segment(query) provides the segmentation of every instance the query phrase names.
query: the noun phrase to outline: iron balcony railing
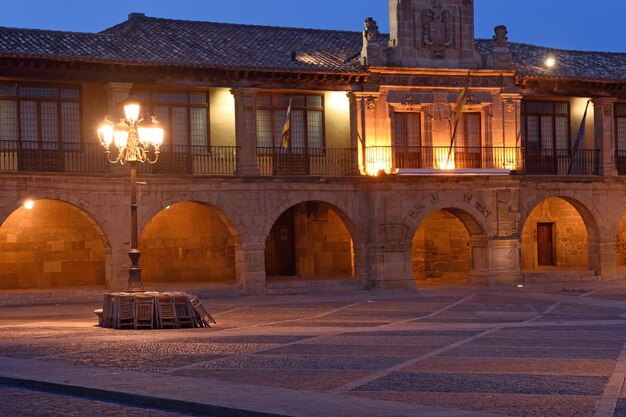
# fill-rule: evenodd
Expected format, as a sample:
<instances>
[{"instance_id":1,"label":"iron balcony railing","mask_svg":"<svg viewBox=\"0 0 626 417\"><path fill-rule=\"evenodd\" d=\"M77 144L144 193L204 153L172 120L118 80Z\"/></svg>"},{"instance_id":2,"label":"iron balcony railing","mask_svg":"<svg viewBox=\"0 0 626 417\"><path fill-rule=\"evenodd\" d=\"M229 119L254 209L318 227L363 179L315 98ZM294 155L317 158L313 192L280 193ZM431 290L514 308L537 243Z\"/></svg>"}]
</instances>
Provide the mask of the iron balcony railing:
<instances>
[{"instance_id":1,"label":"iron balcony railing","mask_svg":"<svg viewBox=\"0 0 626 417\"><path fill-rule=\"evenodd\" d=\"M154 164L144 164L140 166L139 172L154 174L185 175L235 175L237 167L237 147L233 146L193 146L179 145L169 146L165 145L161 147L161 152L158 161Z\"/></svg>"},{"instance_id":2,"label":"iron balcony railing","mask_svg":"<svg viewBox=\"0 0 626 417\"><path fill-rule=\"evenodd\" d=\"M438 147L379 146L366 148L365 156L366 164L366 171L371 174L383 170L388 173L404 169L428 169L432 170L471 169L478 170L497 169L508 170L514 173L532 175L598 175L599 150L580 149L575 151L568 149L533 149L508 147Z\"/></svg>"},{"instance_id":3,"label":"iron balcony railing","mask_svg":"<svg viewBox=\"0 0 626 417\"><path fill-rule=\"evenodd\" d=\"M366 171L371 174L383 170L388 173L404 169L439 169L443 170L460 169L501 169L513 171L520 171L523 167L522 148L492 147L436 147L388 146L366 147L365 157Z\"/></svg>"},{"instance_id":4,"label":"iron balcony railing","mask_svg":"<svg viewBox=\"0 0 626 417\"><path fill-rule=\"evenodd\" d=\"M371 174L383 170L390 172L403 169L502 169L529 175L598 175L599 150L580 149L575 152L568 149L545 149L494 147L454 147L451 152L449 147L419 147L377 146L365 148L364 159L367 172ZM107 161L99 143L61 144L54 142L34 142L0 141L0 172L21 172L104 173L110 172L111 165ZM258 147L257 152L257 163L262 175L292 175L337 176L356 175L358 156L356 148L322 148L310 149L302 148ZM140 172L151 174L180 175L235 175L237 171L237 146L161 146L159 161L155 165L146 164L140 165ZM626 151L616 151L616 163L620 175L626 175Z\"/></svg>"},{"instance_id":5,"label":"iron balcony railing","mask_svg":"<svg viewBox=\"0 0 626 417\"><path fill-rule=\"evenodd\" d=\"M617 170L619 175L626 175L626 150L616 150L615 153L615 162Z\"/></svg>"},{"instance_id":6,"label":"iron balcony railing","mask_svg":"<svg viewBox=\"0 0 626 417\"><path fill-rule=\"evenodd\" d=\"M98 143L66 144L60 144L56 142L32 142L0 141L0 172L17 172L21 171L40 172L85 173L109 173L111 165L106 159L102 146ZM192 146L166 146L161 146L161 153L157 164L141 164L138 170L143 173L156 174L231 175L236 174L236 160L237 146Z\"/></svg>"},{"instance_id":7,"label":"iron balcony railing","mask_svg":"<svg viewBox=\"0 0 626 417\"><path fill-rule=\"evenodd\" d=\"M336 176L357 175L357 150L350 148L293 148L273 147L257 147L257 162L261 175L267 176L278 175L301 175L324 176Z\"/></svg>"},{"instance_id":8,"label":"iron balcony railing","mask_svg":"<svg viewBox=\"0 0 626 417\"><path fill-rule=\"evenodd\" d=\"M570 175L578 175L585 176L598 175L599 170L598 164L600 151L592 149L579 149L576 151L569 149L538 149L526 148L524 152L525 164L525 168L524 173L530 175L555 175L559 176Z\"/></svg>"}]
</instances>

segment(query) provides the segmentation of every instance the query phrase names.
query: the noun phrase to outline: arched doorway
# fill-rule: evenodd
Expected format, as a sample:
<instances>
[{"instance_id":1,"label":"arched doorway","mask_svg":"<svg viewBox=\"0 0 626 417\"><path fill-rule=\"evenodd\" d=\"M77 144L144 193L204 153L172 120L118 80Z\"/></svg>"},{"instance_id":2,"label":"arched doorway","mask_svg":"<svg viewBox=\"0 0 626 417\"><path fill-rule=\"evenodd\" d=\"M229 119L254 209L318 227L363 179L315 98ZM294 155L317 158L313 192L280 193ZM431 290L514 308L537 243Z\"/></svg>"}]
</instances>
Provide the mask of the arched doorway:
<instances>
[{"instance_id":1,"label":"arched doorway","mask_svg":"<svg viewBox=\"0 0 626 417\"><path fill-rule=\"evenodd\" d=\"M236 283L236 264L235 255L238 243L238 234L222 212L211 206L194 202L181 202L170 206L156 214L142 231L139 242L139 249L143 253L140 261L143 271L143 280L147 283L158 283L162 284L179 283Z\"/></svg>"},{"instance_id":2,"label":"arched doorway","mask_svg":"<svg viewBox=\"0 0 626 417\"><path fill-rule=\"evenodd\" d=\"M76 207L67 203L55 200L37 200L31 205L20 207L9 216L0 227L0 289L31 289L92 286L101 286L105 284L105 260L106 252L104 235L88 214Z\"/></svg>"},{"instance_id":3,"label":"arched doorway","mask_svg":"<svg viewBox=\"0 0 626 417\"><path fill-rule=\"evenodd\" d=\"M280 279L317 278L351 278L355 276L354 257L354 249L352 237L340 215L333 207L326 203L320 202L305 202L292 207L283 213L274 224L266 240L265 257L266 276L269 281Z\"/></svg>"},{"instance_id":4,"label":"arched doorway","mask_svg":"<svg viewBox=\"0 0 626 417\"><path fill-rule=\"evenodd\" d=\"M593 267L593 261L597 256L594 252L597 245L590 245L593 241L594 233L591 234L581 213L572 203L562 198L555 198L545 199L535 207L528 217L522 230L522 269L525 273L536 272L545 272L563 270L572 270L587 271Z\"/></svg>"},{"instance_id":5,"label":"arched doorway","mask_svg":"<svg viewBox=\"0 0 626 417\"><path fill-rule=\"evenodd\" d=\"M483 233L477 223L466 213L457 209L442 209L432 213L421 222L412 239L412 265L413 275L418 285L441 283L470 283L472 270L473 243Z\"/></svg>"}]
</instances>

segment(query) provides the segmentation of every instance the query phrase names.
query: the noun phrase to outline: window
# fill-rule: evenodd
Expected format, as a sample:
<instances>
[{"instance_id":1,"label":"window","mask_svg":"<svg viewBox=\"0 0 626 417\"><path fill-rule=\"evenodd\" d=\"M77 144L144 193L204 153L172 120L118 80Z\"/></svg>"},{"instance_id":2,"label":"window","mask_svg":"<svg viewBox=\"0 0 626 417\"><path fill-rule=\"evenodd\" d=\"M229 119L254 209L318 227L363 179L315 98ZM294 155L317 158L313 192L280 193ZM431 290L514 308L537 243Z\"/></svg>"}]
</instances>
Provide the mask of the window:
<instances>
[{"instance_id":1,"label":"window","mask_svg":"<svg viewBox=\"0 0 626 417\"><path fill-rule=\"evenodd\" d=\"M164 148L181 153L187 153L191 150L195 153L207 152L210 145L209 122L209 94L205 91L155 90L136 89L132 93L132 98L140 102L145 113L157 117L165 131L166 142Z\"/></svg>"},{"instance_id":2,"label":"window","mask_svg":"<svg viewBox=\"0 0 626 417\"><path fill-rule=\"evenodd\" d=\"M615 112L616 134L616 149L620 151L626 151L626 103L619 103L615 105Z\"/></svg>"},{"instance_id":3,"label":"window","mask_svg":"<svg viewBox=\"0 0 626 417\"><path fill-rule=\"evenodd\" d=\"M394 168L403 169L401 168L413 169L422 167L421 148L421 117L420 113L408 112L395 112L393 118L393 147L392 151Z\"/></svg>"},{"instance_id":4,"label":"window","mask_svg":"<svg viewBox=\"0 0 626 417\"><path fill-rule=\"evenodd\" d=\"M292 96L284 95L258 94L256 103L257 107L256 113L257 125L257 147L266 148L263 153L271 152L271 148L279 148L283 146L281 142L282 132L288 108L291 100L291 111L290 120L291 130L286 151L294 153L322 154L324 146L324 138L323 95L296 95Z\"/></svg>"},{"instance_id":5,"label":"window","mask_svg":"<svg viewBox=\"0 0 626 417\"><path fill-rule=\"evenodd\" d=\"M0 148L14 148L19 145L22 149L61 150L79 150L81 141L81 91L79 86L61 86L13 83L0 83Z\"/></svg>"},{"instance_id":6,"label":"window","mask_svg":"<svg viewBox=\"0 0 626 417\"><path fill-rule=\"evenodd\" d=\"M394 112L393 137L393 143L394 147L421 147L421 119L419 113L405 112Z\"/></svg>"},{"instance_id":7,"label":"window","mask_svg":"<svg viewBox=\"0 0 626 417\"><path fill-rule=\"evenodd\" d=\"M465 169L480 169L482 166L482 138L481 113L477 112L465 112L462 119L457 126L457 135L455 139L455 167Z\"/></svg>"},{"instance_id":8,"label":"window","mask_svg":"<svg viewBox=\"0 0 626 417\"><path fill-rule=\"evenodd\" d=\"M525 142L524 146L531 152L540 152L544 155L554 155L556 150L570 150L570 126L569 103L565 102L531 101L523 101L522 104L522 136Z\"/></svg>"}]
</instances>

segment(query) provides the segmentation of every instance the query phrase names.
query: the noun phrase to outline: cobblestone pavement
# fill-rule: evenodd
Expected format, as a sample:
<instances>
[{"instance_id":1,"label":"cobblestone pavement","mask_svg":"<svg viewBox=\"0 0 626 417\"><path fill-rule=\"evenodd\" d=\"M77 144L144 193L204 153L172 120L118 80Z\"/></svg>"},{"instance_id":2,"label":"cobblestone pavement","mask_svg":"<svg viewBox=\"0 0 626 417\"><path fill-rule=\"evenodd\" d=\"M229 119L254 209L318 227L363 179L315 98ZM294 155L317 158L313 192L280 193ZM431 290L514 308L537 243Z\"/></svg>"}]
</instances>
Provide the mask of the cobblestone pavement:
<instances>
[{"instance_id":1,"label":"cobblestone pavement","mask_svg":"<svg viewBox=\"0 0 626 417\"><path fill-rule=\"evenodd\" d=\"M114 416L137 417L172 417L197 416L197 414L188 414L164 411L151 408L134 407L108 402L87 399L36 391L32 390L0 385L0 417L16 417L20 416L37 417L78 417L93 416L103 417Z\"/></svg>"},{"instance_id":2,"label":"cobblestone pavement","mask_svg":"<svg viewBox=\"0 0 626 417\"><path fill-rule=\"evenodd\" d=\"M168 385L155 382L148 394L225 407L214 415L228 415L227 407L262 411L268 415L333 417L342 415L365 416L489 415L555 417L599 417L626 416L626 284L579 283L517 288L436 287L404 292L358 292L335 294L208 299L203 302L219 324L209 329L146 331L117 331L95 327L94 305L76 305L0 308L0 376L17 377L2 370L5 365L19 366L18 379L64 383L63 377L53 378L54 372L79 374L83 384L102 389L120 389L97 379L100 371L123 376L131 382L136 378L137 395L145 395L145 381L175 381L176 388L190 388L179 395ZM0 385L0 416L139 415L160 416L183 415ZM340 403L354 409L342 413Z\"/></svg>"}]
</instances>

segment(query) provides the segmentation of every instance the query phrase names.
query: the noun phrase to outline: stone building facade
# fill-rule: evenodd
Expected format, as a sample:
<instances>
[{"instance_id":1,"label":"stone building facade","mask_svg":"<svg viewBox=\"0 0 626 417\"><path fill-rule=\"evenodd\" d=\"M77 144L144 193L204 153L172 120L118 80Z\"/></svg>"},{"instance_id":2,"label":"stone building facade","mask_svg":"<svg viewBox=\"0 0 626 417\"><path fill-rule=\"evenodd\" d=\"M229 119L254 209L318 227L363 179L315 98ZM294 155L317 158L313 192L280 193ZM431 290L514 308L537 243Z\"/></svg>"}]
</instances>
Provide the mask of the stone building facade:
<instances>
[{"instance_id":1,"label":"stone building facade","mask_svg":"<svg viewBox=\"0 0 626 417\"><path fill-rule=\"evenodd\" d=\"M474 9L472 0L390 0L391 34L381 34L373 18L366 19L363 33L176 21L131 14L126 22L95 34L0 28L0 298L16 298L33 290L87 287L97 292L126 288L130 227L127 167L108 165L95 132L104 115L118 119L123 102L131 97L162 121L167 135L158 163L141 168L139 191L139 243L146 286L184 288L194 285L245 294L287 293L370 288L408 288L442 282L499 285L567 280L622 280L626 256L626 182L626 54L566 51L509 42L506 26L495 27L493 40L474 39ZM286 147L280 138L289 107L291 131ZM129 38L143 47L128 49Z\"/></svg>"}]
</instances>

